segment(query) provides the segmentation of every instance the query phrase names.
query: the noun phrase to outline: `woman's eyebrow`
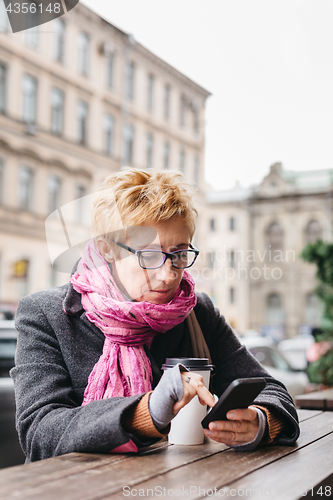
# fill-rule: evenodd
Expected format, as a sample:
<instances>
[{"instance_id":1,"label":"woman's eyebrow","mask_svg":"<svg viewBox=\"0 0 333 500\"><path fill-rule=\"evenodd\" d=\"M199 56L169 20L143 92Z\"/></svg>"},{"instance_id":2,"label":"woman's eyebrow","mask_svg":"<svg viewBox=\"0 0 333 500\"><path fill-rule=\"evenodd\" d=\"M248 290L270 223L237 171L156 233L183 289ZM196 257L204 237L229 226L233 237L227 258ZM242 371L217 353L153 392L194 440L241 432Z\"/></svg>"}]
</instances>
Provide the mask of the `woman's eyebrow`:
<instances>
[{"instance_id":1,"label":"woman's eyebrow","mask_svg":"<svg viewBox=\"0 0 333 500\"><path fill-rule=\"evenodd\" d=\"M189 243L181 243L177 245L171 245L170 248L172 247L173 248L178 248L184 246L188 247L189 245Z\"/></svg>"},{"instance_id":2,"label":"woman's eyebrow","mask_svg":"<svg viewBox=\"0 0 333 500\"><path fill-rule=\"evenodd\" d=\"M145 247L138 247L138 249L155 249L162 250L162 246L158 244L151 244ZM183 246L188 247L189 245L189 243L179 243L181 244L170 246L173 248L177 249Z\"/></svg>"},{"instance_id":3,"label":"woman's eyebrow","mask_svg":"<svg viewBox=\"0 0 333 500\"><path fill-rule=\"evenodd\" d=\"M188 248L189 244L190 243L182 243L174 247L177 248L178 248L182 246L187 246Z\"/></svg>"}]
</instances>

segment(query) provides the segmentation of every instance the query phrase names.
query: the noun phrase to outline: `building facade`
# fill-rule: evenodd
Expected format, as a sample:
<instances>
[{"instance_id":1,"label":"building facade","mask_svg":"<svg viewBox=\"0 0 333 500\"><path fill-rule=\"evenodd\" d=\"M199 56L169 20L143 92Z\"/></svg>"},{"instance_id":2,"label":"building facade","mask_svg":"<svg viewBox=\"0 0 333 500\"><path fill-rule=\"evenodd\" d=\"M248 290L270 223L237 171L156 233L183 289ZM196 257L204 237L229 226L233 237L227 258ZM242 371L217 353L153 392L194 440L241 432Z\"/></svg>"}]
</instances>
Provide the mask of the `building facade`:
<instances>
[{"instance_id":1,"label":"building facade","mask_svg":"<svg viewBox=\"0 0 333 500\"><path fill-rule=\"evenodd\" d=\"M83 5L79 4L66 15L39 27L13 34L2 9L0 13L0 300L2 307L14 308L21 296L42 289L59 285L68 280L68 275L58 273L50 263L45 235L45 221L49 215L60 207L91 193L106 176L124 167L169 169L181 171L188 182L198 187L198 204L202 203L201 189L204 184L204 127L205 103L208 92L145 48L130 35L118 29ZM79 218L75 223L82 226L82 235L87 221Z\"/></svg>"},{"instance_id":2,"label":"building facade","mask_svg":"<svg viewBox=\"0 0 333 500\"><path fill-rule=\"evenodd\" d=\"M213 279L207 280L206 291L213 290L213 298L227 318L238 331L253 330L272 335L277 338L290 337L319 326L321 318L321 304L315 293L316 284L315 275L315 266L301 260L299 256L306 244L313 242L320 238L326 241L332 241L333 193L333 170L325 170L296 172L283 170L281 163L271 165L269 173L258 186L248 189L235 188L229 191L207 193L207 200L209 207L206 223L208 248L216 255L227 242L227 249L215 261Z\"/></svg>"}]
</instances>

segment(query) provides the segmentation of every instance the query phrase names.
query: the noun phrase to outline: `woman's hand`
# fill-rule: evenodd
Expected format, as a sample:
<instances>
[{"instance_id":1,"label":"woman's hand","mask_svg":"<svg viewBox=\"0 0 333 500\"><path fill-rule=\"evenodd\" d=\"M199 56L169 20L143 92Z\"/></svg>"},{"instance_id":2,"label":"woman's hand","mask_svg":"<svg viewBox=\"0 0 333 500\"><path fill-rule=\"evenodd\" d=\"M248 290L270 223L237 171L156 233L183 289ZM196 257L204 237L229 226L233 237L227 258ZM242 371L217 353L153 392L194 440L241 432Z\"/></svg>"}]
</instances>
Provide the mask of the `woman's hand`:
<instances>
[{"instance_id":1,"label":"woman's hand","mask_svg":"<svg viewBox=\"0 0 333 500\"><path fill-rule=\"evenodd\" d=\"M202 405L207 405L211 407L215 405L215 400L213 395L209 391L205 385L202 376L195 373L189 372L182 372L181 375L183 386L183 395L182 399L176 402L173 407L173 413L176 414L182 408L187 404L197 395L199 400Z\"/></svg>"},{"instance_id":2,"label":"woman's hand","mask_svg":"<svg viewBox=\"0 0 333 500\"><path fill-rule=\"evenodd\" d=\"M218 442L220 442L230 446L245 444L254 440L257 434L259 427L259 420L257 412L255 408L251 406L245 409L237 409L229 411L227 415L228 420L223 420L210 422L209 426L209 430L205 430L205 435L210 438Z\"/></svg>"},{"instance_id":3,"label":"woman's hand","mask_svg":"<svg viewBox=\"0 0 333 500\"><path fill-rule=\"evenodd\" d=\"M204 384L203 379L200 375L186 371L181 372L180 369L186 369L181 365L177 365L171 369L166 370L149 399L149 411L155 425L158 429L162 429L168 425L182 407L183 407L197 394L202 405L214 406L215 402L214 398Z\"/></svg>"}]
</instances>

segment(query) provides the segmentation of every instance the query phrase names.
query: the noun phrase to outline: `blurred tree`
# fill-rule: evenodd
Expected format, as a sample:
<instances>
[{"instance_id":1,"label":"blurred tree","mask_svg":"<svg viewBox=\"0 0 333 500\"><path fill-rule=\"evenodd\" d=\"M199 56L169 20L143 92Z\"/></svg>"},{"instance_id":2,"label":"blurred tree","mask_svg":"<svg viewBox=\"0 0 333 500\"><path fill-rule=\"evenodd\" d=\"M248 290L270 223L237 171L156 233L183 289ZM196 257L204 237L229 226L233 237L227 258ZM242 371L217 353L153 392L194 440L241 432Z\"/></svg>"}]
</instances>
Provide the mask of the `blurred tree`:
<instances>
[{"instance_id":1,"label":"blurred tree","mask_svg":"<svg viewBox=\"0 0 333 500\"><path fill-rule=\"evenodd\" d=\"M333 386L333 244L324 242L318 239L315 243L309 244L304 248L301 254L301 258L308 262L315 263L317 267L317 271L316 276L319 282L316 293L323 303L324 307L321 329L315 335L316 344L313 349L317 349L317 359L310 363L308 370L308 374L311 382L322 384L329 386Z\"/></svg>"}]
</instances>

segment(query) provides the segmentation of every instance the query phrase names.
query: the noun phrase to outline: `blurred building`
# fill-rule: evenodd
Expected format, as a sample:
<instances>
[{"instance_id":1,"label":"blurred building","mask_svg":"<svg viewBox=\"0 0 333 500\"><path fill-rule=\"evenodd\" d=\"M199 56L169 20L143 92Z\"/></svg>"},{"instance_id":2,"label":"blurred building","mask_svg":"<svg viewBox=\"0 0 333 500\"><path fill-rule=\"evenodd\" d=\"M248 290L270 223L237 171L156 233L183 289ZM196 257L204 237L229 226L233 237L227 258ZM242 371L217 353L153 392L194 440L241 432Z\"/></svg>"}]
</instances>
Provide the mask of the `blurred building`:
<instances>
[{"instance_id":1,"label":"blurred building","mask_svg":"<svg viewBox=\"0 0 333 500\"><path fill-rule=\"evenodd\" d=\"M205 276L201 273L202 288L210 294L229 322L240 332L250 329L269 334L277 338L293 336L319 325L322 312L320 303L314 292L316 287L315 266L300 260L299 255L306 244L317 240L332 241L333 193L333 169L297 172L283 170L281 163L271 165L269 173L260 184L249 189L243 189L238 186L228 191L207 192L207 201L210 207L206 214L206 243L211 252L207 254Z\"/></svg>"},{"instance_id":2,"label":"blurred building","mask_svg":"<svg viewBox=\"0 0 333 500\"><path fill-rule=\"evenodd\" d=\"M133 37L117 28L81 4L62 17L36 28L13 34L8 24L6 14L0 1L0 157L0 305L14 308L19 298L23 295L68 281L68 275L61 275L50 265L45 236L45 219L60 206L85 196L109 174L127 165L142 168L176 169L182 172L187 181L199 187L198 204L203 197L200 193L204 184L204 148L205 102L208 92L138 43ZM76 224L80 226L86 223L78 213Z\"/></svg>"}]
</instances>

